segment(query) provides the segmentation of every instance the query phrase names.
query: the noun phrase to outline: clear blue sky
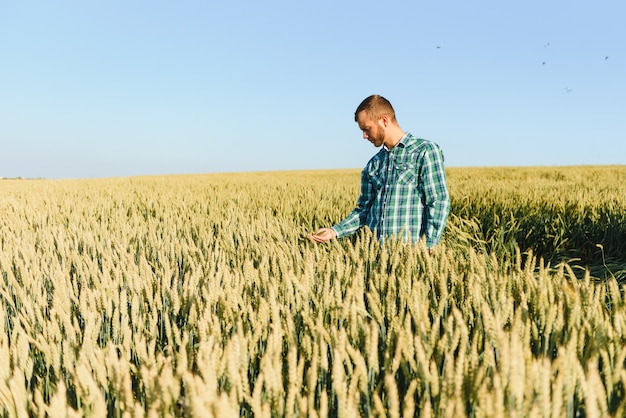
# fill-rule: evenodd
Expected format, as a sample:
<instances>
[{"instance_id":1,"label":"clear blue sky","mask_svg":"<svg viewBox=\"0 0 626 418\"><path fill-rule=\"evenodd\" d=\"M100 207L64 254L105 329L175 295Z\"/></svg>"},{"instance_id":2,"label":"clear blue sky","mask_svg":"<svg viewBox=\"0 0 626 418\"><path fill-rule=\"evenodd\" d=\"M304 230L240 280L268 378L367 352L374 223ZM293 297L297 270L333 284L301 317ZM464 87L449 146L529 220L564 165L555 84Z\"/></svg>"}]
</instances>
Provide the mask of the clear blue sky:
<instances>
[{"instance_id":1,"label":"clear blue sky","mask_svg":"<svg viewBox=\"0 0 626 418\"><path fill-rule=\"evenodd\" d=\"M436 141L443 148L448 167L604 164L626 164L626 2L621 0L569 1L530 0L524 1L349 1L333 0L297 1L158 1L0 0L0 177L86 178L165 174L346 168L361 168L377 150L361 136L352 114L363 97L379 92L393 103L401 127L413 134Z\"/></svg>"}]
</instances>

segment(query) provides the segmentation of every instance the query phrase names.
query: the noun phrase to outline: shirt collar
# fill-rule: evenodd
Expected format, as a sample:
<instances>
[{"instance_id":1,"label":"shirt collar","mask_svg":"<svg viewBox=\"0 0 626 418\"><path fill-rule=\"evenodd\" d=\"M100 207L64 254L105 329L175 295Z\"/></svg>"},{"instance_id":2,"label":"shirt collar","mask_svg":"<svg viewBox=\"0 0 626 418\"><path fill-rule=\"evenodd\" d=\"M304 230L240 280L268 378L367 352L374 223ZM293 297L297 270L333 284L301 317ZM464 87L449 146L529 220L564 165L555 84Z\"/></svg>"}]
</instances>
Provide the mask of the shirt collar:
<instances>
[{"instance_id":1,"label":"shirt collar","mask_svg":"<svg viewBox=\"0 0 626 418\"><path fill-rule=\"evenodd\" d=\"M405 132L403 136L395 146L394 148L397 147L404 148L407 144L407 143L410 139L411 135L409 132ZM383 147L387 152L392 151L384 145L383 144Z\"/></svg>"}]
</instances>

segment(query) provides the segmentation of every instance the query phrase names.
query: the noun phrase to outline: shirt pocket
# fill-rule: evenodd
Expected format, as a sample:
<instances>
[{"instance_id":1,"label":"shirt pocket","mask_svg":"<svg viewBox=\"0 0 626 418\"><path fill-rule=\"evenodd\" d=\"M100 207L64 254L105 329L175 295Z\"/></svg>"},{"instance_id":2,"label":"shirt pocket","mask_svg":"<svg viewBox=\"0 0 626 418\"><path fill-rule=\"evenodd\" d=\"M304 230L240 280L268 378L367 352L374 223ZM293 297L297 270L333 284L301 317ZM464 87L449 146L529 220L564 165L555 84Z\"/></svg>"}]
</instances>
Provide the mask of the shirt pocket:
<instances>
[{"instance_id":1,"label":"shirt pocket","mask_svg":"<svg viewBox=\"0 0 626 418\"><path fill-rule=\"evenodd\" d=\"M384 182L384 178L378 173L370 175L370 179L371 183L374 189L374 190L379 191L383 188Z\"/></svg>"},{"instance_id":2,"label":"shirt pocket","mask_svg":"<svg viewBox=\"0 0 626 418\"><path fill-rule=\"evenodd\" d=\"M395 161L393 165L394 172L394 176L397 182L398 183L404 185L416 185L416 168L415 164L411 161L401 161Z\"/></svg>"},{"instance_id":3,"label":"shirt pocket","mask_svg":"<svg viewBox=\"0 0 626 418\"><path fill-rule=\"evenodd\" d=\"M380 170L371 169L367 172L367 176L371 185L372 185L373 189L378 192L382 189L385 182L385 179L380 171Z\"/></svg>"}]
</instances>

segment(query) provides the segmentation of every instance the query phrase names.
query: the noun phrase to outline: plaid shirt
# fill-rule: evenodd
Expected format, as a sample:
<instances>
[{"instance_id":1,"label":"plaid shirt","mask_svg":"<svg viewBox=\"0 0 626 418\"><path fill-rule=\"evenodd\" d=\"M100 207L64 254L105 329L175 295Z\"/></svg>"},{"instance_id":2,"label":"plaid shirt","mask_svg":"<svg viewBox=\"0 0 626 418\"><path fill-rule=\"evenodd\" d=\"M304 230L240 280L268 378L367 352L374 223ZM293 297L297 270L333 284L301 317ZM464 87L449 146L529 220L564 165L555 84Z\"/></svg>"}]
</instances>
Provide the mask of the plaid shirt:
<instances>
[{"instance_id":1,"label":"plaid shirt","mask_svg":"<svg viewBox=\"0 0 626 418\"><path fill-rule=\"evenodd\" d=\"M440 147L433 142L418 138L406 132L399 143L389 151L385 146L370 160L361 173L361 194L358 199L356 208L342 221L332 227L339 237L349 235L365 225L375 232L380 239L387 236L402 236L406 243L409 239L419 241L424 235L428 249L440 242L450 209L450 203L444 168L444 158Z\"/></svg>"}]
</instances>

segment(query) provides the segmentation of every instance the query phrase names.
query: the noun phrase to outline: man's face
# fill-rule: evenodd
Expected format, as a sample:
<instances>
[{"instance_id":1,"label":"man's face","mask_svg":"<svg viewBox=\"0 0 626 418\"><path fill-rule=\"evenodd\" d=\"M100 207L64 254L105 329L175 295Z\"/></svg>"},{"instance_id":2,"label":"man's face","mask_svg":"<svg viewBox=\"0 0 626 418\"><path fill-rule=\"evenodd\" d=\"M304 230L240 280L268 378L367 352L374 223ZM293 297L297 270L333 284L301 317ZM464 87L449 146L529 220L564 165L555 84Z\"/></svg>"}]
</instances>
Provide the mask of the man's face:
<instances>
[{"instance_id":1,"label":"man's face","mask_svg":"<svg viewBox=\"0 0 626 418\"><path fill-rule=\"evenodd\" d=\"M375 147L379 147L383 144L385 136L385 128L383 123L381 119L375 120L371 119L365 112L360 112L357 116L357 122L359 126L363 133L363 138L371 142Z\"/></svg>"}]
</instances>

